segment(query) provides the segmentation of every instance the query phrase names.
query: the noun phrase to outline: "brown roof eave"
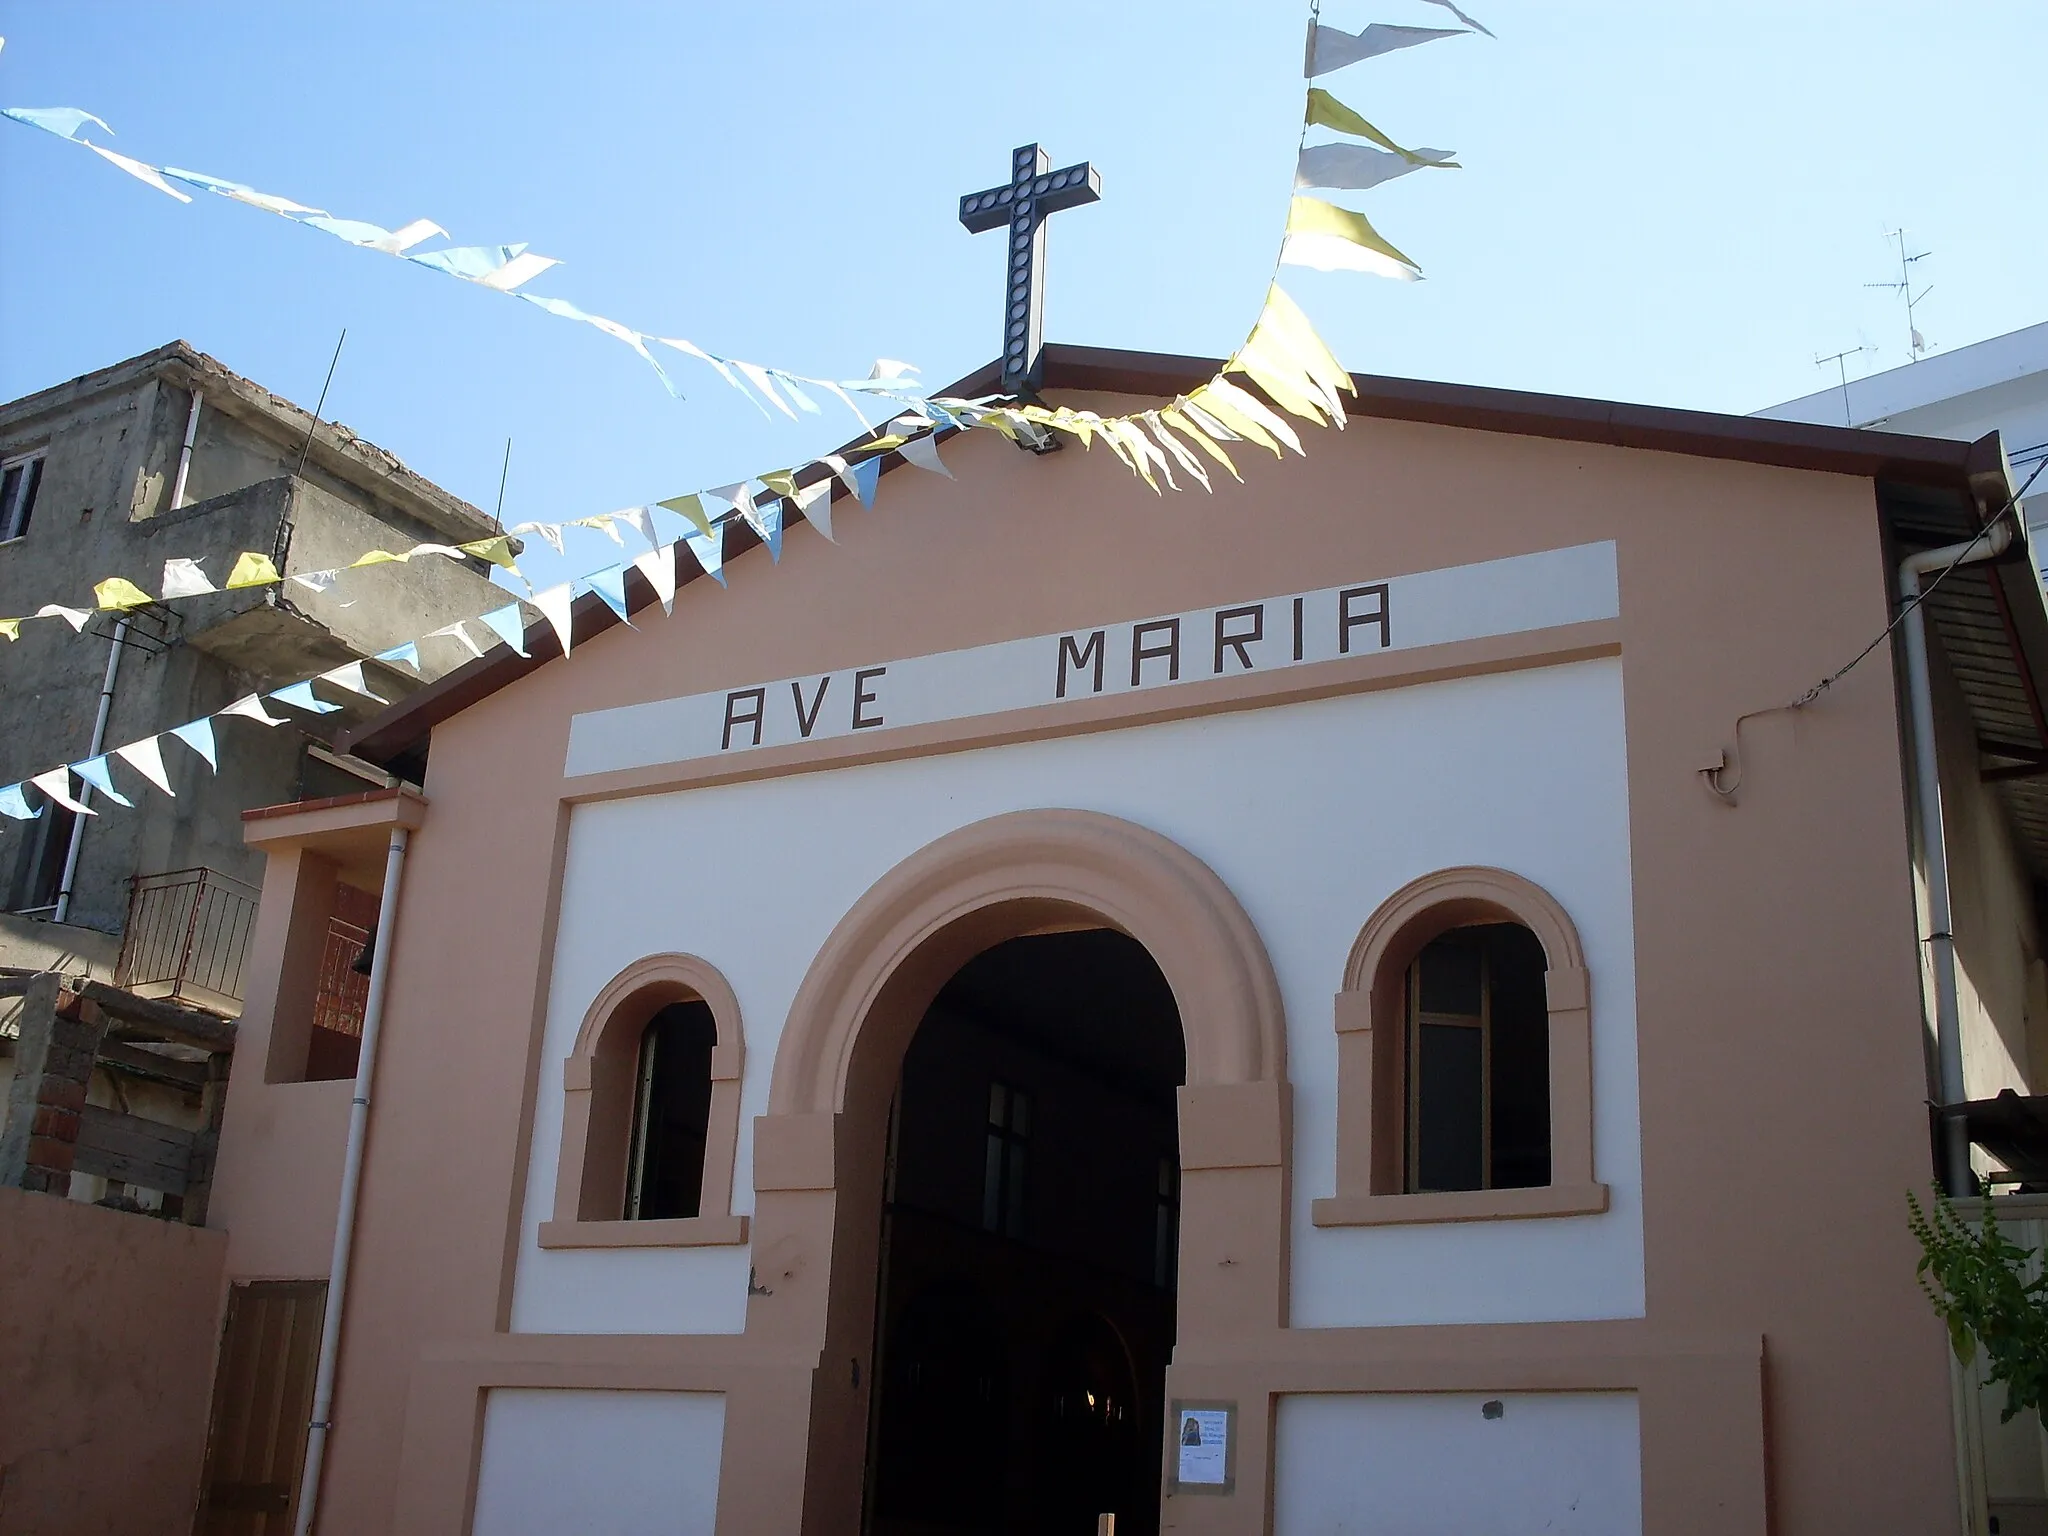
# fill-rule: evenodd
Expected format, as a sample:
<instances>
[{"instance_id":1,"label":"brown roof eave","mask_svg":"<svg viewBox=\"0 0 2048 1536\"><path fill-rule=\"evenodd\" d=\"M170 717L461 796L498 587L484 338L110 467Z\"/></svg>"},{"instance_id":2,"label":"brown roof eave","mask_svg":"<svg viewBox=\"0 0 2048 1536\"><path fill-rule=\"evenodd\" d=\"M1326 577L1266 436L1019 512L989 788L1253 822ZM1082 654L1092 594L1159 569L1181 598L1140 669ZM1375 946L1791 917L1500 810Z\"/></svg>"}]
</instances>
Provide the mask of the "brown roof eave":
<instances>
[{"instance_id":1,"label":"brown roof eave","mask_svg":"<svg viewBox=\"0 0 2048 1536\"><path fill-rule=\"evenodd\" d=\"M1373 375L1351 375L1359 391L1347 414L1756 463L1970 491L1972 473L1984 467L1971 443ZM457 714L561 653L549 627L538 623L526 634L527 658L499 648L445 675L340 738L344 751L386 765L418 750L435 724ZM1214 376L1221 363L1213 359L1055 344L1046 347L1045 390L1064 392L1099 392L1166 398L1191 391ZM587 592L572 609L573 637L581 643L620 622L601 598ZM999 381L998 365L991 362L939 392L969 398L991 392ZM655 600L652 588L632 572L626 585L629 613ZM760 541L741 525L728 538L727 561ZM678 568L678 588L701 573ZM892 453L885 456L885 473L902 462Z\"/></svg>"}]
</instances>

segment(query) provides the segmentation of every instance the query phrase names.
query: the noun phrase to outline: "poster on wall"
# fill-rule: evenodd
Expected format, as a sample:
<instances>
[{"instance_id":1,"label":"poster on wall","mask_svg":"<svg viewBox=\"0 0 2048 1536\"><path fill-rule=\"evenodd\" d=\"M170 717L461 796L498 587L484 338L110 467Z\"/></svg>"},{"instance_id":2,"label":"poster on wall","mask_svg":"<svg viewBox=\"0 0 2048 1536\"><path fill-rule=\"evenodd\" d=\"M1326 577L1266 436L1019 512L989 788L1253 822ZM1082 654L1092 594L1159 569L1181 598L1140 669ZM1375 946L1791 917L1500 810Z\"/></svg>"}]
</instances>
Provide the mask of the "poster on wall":
<instances>
[{"instance_id":1,"label":"poster on wall","mask_svg":"<svg viewBox=\"0 0 2048 1536\"><path fill-rule=\"evenodd\" d=\"M1170 1443L1174 1466L1172 1481L1176 1492L1229 1493L1234 1486L1234 1436L1236 1403L1176 1401L1173 1406L1174 1432Z\"/></svg>"}]
</instances>

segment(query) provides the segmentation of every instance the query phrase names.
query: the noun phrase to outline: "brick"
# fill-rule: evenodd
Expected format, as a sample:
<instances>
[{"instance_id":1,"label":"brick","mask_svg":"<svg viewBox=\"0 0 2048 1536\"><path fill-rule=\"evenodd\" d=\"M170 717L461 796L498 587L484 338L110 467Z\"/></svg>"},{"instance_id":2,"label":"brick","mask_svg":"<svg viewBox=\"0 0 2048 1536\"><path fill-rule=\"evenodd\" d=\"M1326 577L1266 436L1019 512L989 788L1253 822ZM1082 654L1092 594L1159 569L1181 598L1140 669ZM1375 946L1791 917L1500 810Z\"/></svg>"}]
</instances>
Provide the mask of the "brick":
<instances>
[{"instance_id":1,"label":"brick","mask_svg":"<svg viewBox=\"0 0 2048 1536\"><path fill-rule=\"evenodd\" d=\"M74 1144L78 1137L80 1117L75 1111L45 1105L37 1107L32 1124L31 1136L51 1139Z\"/></svg>"},{"instance_id":2,"label":"brick","mask_svg":"<svg viewBox=\"0 0 2048 1536\"><path fill-rule=\"evenodd\" d=\"M87 1084L71 1079L46 1076L38 1086L37 1101L44 1106L75 1112L86 1106Z\"/></svg>"},{"instance_id":3,"label":"brick","mask_svg":"<svg viewBox=\"0 0 2048 1536\"><path fill-rule=\"evenodd\" d=\"M29 1140L26 1159L29 1166L53 1172L61 1172L68 1176L72 1169L75 1152L74 1143L32 1134Z\"/></svg>"}]
</instances>

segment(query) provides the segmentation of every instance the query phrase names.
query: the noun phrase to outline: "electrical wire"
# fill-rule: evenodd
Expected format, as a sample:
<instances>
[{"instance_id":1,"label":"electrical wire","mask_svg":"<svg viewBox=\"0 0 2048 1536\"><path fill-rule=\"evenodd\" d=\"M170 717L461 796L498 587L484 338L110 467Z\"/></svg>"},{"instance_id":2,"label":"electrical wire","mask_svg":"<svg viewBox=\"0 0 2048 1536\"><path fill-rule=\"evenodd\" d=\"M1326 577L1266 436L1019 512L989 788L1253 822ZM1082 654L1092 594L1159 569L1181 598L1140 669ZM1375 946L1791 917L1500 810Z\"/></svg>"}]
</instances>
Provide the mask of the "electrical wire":
<instances>
[{"instance_id":1,"label":"electrical wire","mask_svg":"<svg viewBox=\"0 0 2048 1536\"><path fill-rule=\"evenodd\" d=\"M1964 564L2006 515L2014 510L2048 464L2046 458L2035 467L2018 489L2012 492L1963 549L1932 581L1922 584L1911 600L1902 604L1887 626L1850 660L1788 703L1764 707L1738 716L1733 728L1734 749L1724 755L1722 764L1698 770L1702 778L1712 792L1729 804L1742 783L1741 729L1746 722L1769 714L1800 710L1817 701L1889 639L1904 620L1926 601L1957 568ZM1724 784L1721 777L1732 765L1737 773L1734 781Z\"/></svg>"}]
</instances>

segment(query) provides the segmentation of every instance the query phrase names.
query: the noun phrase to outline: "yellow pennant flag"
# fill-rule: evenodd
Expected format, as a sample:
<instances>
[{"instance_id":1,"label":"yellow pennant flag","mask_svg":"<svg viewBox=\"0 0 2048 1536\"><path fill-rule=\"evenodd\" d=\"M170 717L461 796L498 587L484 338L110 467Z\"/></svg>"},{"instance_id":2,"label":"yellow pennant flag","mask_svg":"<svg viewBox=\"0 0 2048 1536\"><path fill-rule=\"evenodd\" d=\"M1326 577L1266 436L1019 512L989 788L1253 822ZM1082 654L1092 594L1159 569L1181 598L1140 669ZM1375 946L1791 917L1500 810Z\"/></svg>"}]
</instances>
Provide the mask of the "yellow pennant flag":
<instances>
[{"instance_id":1,"label":"yellow pennant flag","mask_svg":"<svg viewBox=\"0 0 2048 1536\"><path fill-rule=\"evenodd\" d=\"M245 551L240 554L224 586L225 590L277 584L282 579L270 557L261 553Z\"/></svg>"},{"instance_id":2,"label":"yellow pennant flag","mask_svg":"<svg viewBox=\"0 0 2048 1536\"><path fill-rule=\"evenodd\" d=\"M1338 132L1365 138L1419 166L1432 165L1437 163L1397 143L1353 110L1339 102L1324 89L1312 88L1308 91L1307 125L1326 127Z\"/></svg>"},{"instance_id":3,"label":"yellow pennant flag","mask_svg":"<svg viewBox=\"0 0 2048 1536\"><path fill-rule=\"evenodd\" d=\"M874 440L854 445L850 452L883 452L895 448L909 440L905 435L889 434Z\"/></svg>"},{"instance_id":4,"label":"yellow pennant flag","mask_svg":"<svg viewBox=\"0 0 2048 1536\"><path fill-rule=\"evenodd\" d=\"M1176 406L1162 407L1159 413L1161 420L1188 438L1223 466L1241 483L1242 478L1236 470L1233 462L1219 445Z\"/></svg>"},{"instance_id":5,"label":"yellow pennant flag","mask_svg":"<svg viewBox=\"0 0 2048 1536\"><path fill-rule=\"evenodd\" d=\"M125 578L115 577L101 581L93 588L97 607L103 610L126 610L152 603L152 596Z\"/></svg>"},{"instance_id":6,"label":"yellow pennant flag","mask_svg":"<svg viewBox=\"0 0 2048 1536\"><path fill-rule=\"evenodd\" d=\"M1291 201L1286 229L1287 235L1330 236L1381 255L1413 272L1419 272L1418 264L1379 235L1364 215L1315 198L1295 196Z\"/></svg>"},{"instance_id":7,"label":"yellow pennant flag","mask_svg":"<svg viewBox=\"0 0 2048 1536\"><path fill-rule=\"evenodd\" d=\"M457 546L466 554L484 559L493 565L516 571L517 567L511 549L510 536L501 535L491 538L473 541Z\"/></svg>"},{"instance_id":8,"label":"yellow pennant flag","mask_svg":"<svg viewBox=\"0 0 2048 1536\"><path fill-rule=\"evenodd\" d=\"M1249 341L1225 366L1224 372L1242 372L1260 386L1275 403L1292 414L1320 425L1327 424L1323 408L1303 386L1315 387L1302 371L1289 360L1277 359Z\"/></svg>"},{"instance_id":9,"label":"yellow pennant flag","mask_svg":"<svg viewBox=\"0 0 2048 1536\"><path fill-rule=\"evenodd\" d=\"M711 537L711 522L699 496L694 493L661 501L657 505L680 515L690 522L703 537Z\"/></svg>"},{"instance_id":10,"label":"yellow pennant flag","mask_svg":"<svg viewBox=\"0 0 2048 1536\"><path fill-rule=\"evenodd\" d=\"M793 498L798 493L793 471L787 469L763 473L758 477L766 487L780 495Z\"/></svg>"},{"instance_id":11,"label":"yellow pennant flag","mask_svg":"<svg viewBox=\"0 0 2048 1536\"><path fill-rule=\"evenodd\" d=\"M1250 420L1281 441L1299 455L1304 453L1299 437L1285 419L1269 409L1256 398L1219 375L1208 386L1199 402L1205 410L1214 411L1214 406L1222 400L1227 400L1240 416Z\"/></svg>"},{"instance_id":12,"label":"yellow pennant flag","mask_svg":"<svg viewBox=\"0 0 2048 1536\"><path fill-rule=\"evenodd\" d=\"M1274 453L1276 457L1283 457L1280 443L1257 422L1237 409L1231 400L1221 397L1217 387L1226 383L1220 377L1193 392L1187 397L1190 404L1243 438Z\"/></svg>"},{"instance_id":13,"label":"yellow pennant flag","mask_svg":"<svg viewBox=\"0 0 2048 1536\"><path fill-rule=\"evenodd\" d=\"M1264 310L1252 334L1251 343L1265 348L1268 344L1296 360L1333 400L1337 390L1356 395L1356 385L1290 296L1276 284L1270 286Z\"/></svg>"},{"instance_id":14,"label":"yellow pennant flag","mask_svg":"<svg viewBox=\"0 0 2048 1536\"><path fill-rule=\"evenodd\" d=\"M404 563L406 557L386 550L376 549L367 552L350 564L349 569L372 566L388 563ZM232 580L228 583L231 586L235 584Z\"/></svg>"},{"instance_id":15,"label":"yellow pennant flag","mask_svg":"<svg viewBox=\"0 0 2048 1536\"><path fill-rule=\"evenodd\" d=\"M21 620L17 618L0 619L0 637L10 641L15 641L19 639Z\"/></svg>"}]
</instances>

